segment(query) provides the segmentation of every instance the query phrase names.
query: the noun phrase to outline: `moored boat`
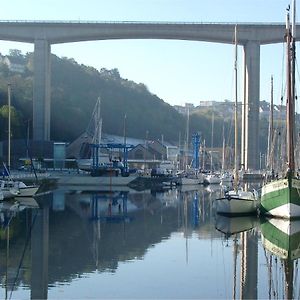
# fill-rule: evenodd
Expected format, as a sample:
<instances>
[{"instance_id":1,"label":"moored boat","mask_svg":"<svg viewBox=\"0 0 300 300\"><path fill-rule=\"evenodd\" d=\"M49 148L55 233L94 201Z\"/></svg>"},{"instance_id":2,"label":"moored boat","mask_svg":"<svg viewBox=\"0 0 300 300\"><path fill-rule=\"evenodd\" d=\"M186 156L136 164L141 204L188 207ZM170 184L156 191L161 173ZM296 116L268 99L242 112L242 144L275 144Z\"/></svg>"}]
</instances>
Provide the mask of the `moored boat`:
<instances>
[{"instance_id":1,"label":"moored boat","mask_svg":"<svg viewBox=\"0 0 300 300\"><path fill-rule=\"evenodd\" d=\"M196 170L191 171L191 169L189 172L185 173L179 175L177 182L180 185L193 185L202 184L204 179L204 175Z\"/></svg>"},{"instance_id":2,"label":"moored boat","mask_svg":"<svg viewBox=\"0 0 300 300\"><path fill-rule=\"evenodd\" d=\"M256 190L250 191L237 190L237 191L232 190L225 193L224 197L215 200L217 213L223 215L229 215L233 216L233 215L237 216L246 215L256 214L259 204L258 198L258 194Z\"/></svg>"},{"instance_id":3,"label":"moored boat","mask_svg":"<svg viewBox=\"0 0 300 300\"><path fill-rule=\"evenodd\" d=\"M18 197L31 197L35 195L39 188L39 186L37 185L26 185L24 182L20 181L15 181L15 187L18 189L19 193L15 196Z\"/></svg>"},{"instance_id":4,"label":"moored boat","mask_svg":"<svg viewBox=\"0 0 300 300\"><path fill-rule=\"evenodd\" d=\"M295 146L294 140L295 132L295 119L294 115L295 99L295 88L294 84L295 74L295 55L296 57L295 48L295 18L293 15L293 26L291 30L289 11L287 13L286 31L287 63L287 89L286 87L287 95L286 105L287 107L286 117L287 137L287 169L285 173L285 177L280 179L274 179L270 182L265 184L262 188L261 198L260 213L264 215L290 219L300 217L300 179L296 176L295 165L295 152L294 154Z\"/></svg>"},{"instance_id":5,"label":"moored boat","mask_svg":"<svg viewBox=\"0 0 300 300\"><path fill-rule=\"evenodd\" d=\"M234 155L234 176L233 189L226 192L222 198L218 198L215 202L216 206L216 212L219 214L234 216L253 214L257 213L258 205L258 195L257 191L253 190L253 191L244 190L238 186L239 182L238 165L238 122L237 111L238 113L237 104L238 106L237 91L237 27L235 27L235 62L234 66L235 72L235 99L234 120L235 126Z\"/></svg>"}]
</instances>

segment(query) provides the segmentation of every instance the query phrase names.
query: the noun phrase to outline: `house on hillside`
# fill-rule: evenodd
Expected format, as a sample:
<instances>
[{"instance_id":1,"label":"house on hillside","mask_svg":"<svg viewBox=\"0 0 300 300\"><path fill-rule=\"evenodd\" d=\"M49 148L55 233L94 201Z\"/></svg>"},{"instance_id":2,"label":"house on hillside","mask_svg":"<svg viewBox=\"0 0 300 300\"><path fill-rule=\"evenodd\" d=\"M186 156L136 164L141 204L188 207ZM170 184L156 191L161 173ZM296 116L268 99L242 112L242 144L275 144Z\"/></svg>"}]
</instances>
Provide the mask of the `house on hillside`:
<instances>
[{"instance_id":1,"label":"house on hillside","mask_svg":"<svg viewBox=\"0 0 300 300\"><path fill-rule=\"evenodd\" d=\"M23 59L23 58L14 57L10 56L2 56L1 59L1 63L7 66L9 70L10 71L16 73L24 73L26 68L26 65Z\"/></svg>"}]
</instances>

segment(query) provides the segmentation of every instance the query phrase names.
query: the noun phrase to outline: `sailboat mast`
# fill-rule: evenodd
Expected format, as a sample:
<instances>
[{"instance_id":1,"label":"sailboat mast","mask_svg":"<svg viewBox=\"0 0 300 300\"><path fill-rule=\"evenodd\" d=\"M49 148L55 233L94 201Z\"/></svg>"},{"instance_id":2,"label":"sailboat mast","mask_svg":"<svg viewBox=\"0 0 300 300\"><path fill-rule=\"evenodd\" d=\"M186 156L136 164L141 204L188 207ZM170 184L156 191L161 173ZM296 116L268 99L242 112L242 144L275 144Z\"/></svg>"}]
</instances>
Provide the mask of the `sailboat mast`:
<instances>
[{"instance_id":1,"label":"sailboat mast","mask_svg":"<svg viewBox=\"0 0 300 300\"><path fill-rule=\"evenodd\" d=\"M269 122L269 126L268 145L268 154L267 152L268 158L268 166L272 171L273 169L273 161L272 152L273 134L273 111L274 107L273 102L273 76L271 76L271 88L270 107L270 111Z\"/></svg>"},{"instance_id":2,"label":"sailboat mast","mask_svg":"<svg viewBox=\"0 0 300 300\"><path fill-rule=\"evenodd\" d=\"M213 154L214 139L213 141L214 135L214 108L212 103L212 123L211 127L212 125L211 132L211 143L210 160L210 172L212 175L213 171L213 155L212 152Z\"/></svg>"},{"instance_id":3,"label":"sailboat mast","mask_svg":"<svg viewBox=\"0 0 300 300\"><path fill-rule=\"evenodd\" d=\"M11 85L9 82L8 87L8 169L10 172L11 162Z\"/></svg>"},{"instance_id":4,"label":"sailboat mast","mask_svg":"<svg viewBox=\"0 0 300 300\"><path fill-rule=\"evenodd\" d=\"M222 133L223 137L223 141L222 156L222 171L224 174L225 170L225 155L226 147L225 143L224 128L224 122L223 124L223 135Z\"/></svg>"},{"instance_id":5,"label":"sailboat mast","mask_svg":"<svg viewBox=\"0 0 300 300\"><path fill-rule=\"evenodd\" d=\"M292 38L291 42L292 44L291 46L292 52L291 56L292 54L291 61L292 59L291 68L292 68L291 72L292 90L292 97L294 104L294 112L295 110L295 101L296 97L295 93L295 76L296 68L295 70L296 54L296 2L297 1L293 0L292 9Z\"/></svg>"},{"instance_id":6,"label":"sailboat mast","mask_svg":"<svg viewBox=\"0 0 300 300\"><path fill-rule=\"evenodd\" d=\"M185 171L187 171L188 167L188 157L189 141L189 107L187 107L187 115L186 132L186 137L185 154Z\"/></svg>"},{"instance_id":7,"label":"sailboat mast","mask_svg":"<svg viewBox=\"0 0 300 300\"><path fill-rule=\"evenodd\" d=\"M235 107L234 114L235 134L235 142L234 147L235 151L234 170L234 178L235 188L237 188L238 178L238 122L237 109L238 101L237 82L237 26L235 26L235 60L234 67L235 87Z\"/></svg>"},{"instance_id":8,"label":"sailboat mast","mask_svg":"<svg viewBox=\"0 0 300 300\"><path fill-rule=\"evenodd\" d=\"M288 169L288 173L294 173L295 166L294 155L294 97L294 75L293 64L294 56L292 44L294 39L293 39L290 28L290 16L288 11L286 22L286 35L287 67L287 98L286 109L287 131L287 156L288 160L287 163Z\"/></svg>"}]
</instances>

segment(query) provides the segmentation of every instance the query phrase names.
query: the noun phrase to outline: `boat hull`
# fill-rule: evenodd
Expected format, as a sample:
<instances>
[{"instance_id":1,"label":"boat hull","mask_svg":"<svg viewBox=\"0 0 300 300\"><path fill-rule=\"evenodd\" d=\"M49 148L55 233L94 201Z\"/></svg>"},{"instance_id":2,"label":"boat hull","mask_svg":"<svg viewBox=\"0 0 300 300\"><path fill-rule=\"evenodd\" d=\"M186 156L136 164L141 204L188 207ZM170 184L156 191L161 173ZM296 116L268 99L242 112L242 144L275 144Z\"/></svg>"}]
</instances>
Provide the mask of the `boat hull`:
<instances>
[{"instance_id":1,"label":"boat hull","mask_svg":"<svg viewBox=\"0 0 300 300\"><path fill-rule=\"evenodd\" d=\"M232 215L240 216L247 215L256 214L257 210L257 201L253 200L243 199L231 197L230 200L228 197L224 197L216 200L216 210L218 214L225 215L229 215L234 216Z\"/></svg>"},{"instance_id":2,"label":"boat hull","mask_svg":"<svg viewBox=\"0 0 300 300\"><path fill-rule=\"evenodd\" d=\"M296 178L287 178L285 179L277 180L267 184L262 187L261 199L260 212L263 215L289 219L296 218L300 218L300 180Z\"/></svg>"},{"instance_id":3,"label":"boat hull","mask_svg":"<svg viewBox=\"0 0 300 300\"><path fill-rule=\"evenodd\" d=\"M245 191L230 191L222 198L216 199L216 210L218 214L237 216L256 214L258 209L258 197L257 192Z\"/></svg>"},{"instance_id":4,"label":"boat hull","mask_svg":"<svg viewBox=\"0 0 300 300\"><path fill-rule=\"evenodd\" d=\"M200 179L198 178L194 178L182 177L181 179L180 177L179 184L182 185L196 185L201 183Z\"/></svg>"},{"instance_id":5,"label":"boat hull","mask_svg":"<svg viewBox=\"0 0 300 300\"><path fill-rule=\"evenodd\" d=\"M29 186L25 187L19 188L19 194L16 195L16 197L31 197L35 195L39 188L38 186Z\"/></svg>"}]
</instances>

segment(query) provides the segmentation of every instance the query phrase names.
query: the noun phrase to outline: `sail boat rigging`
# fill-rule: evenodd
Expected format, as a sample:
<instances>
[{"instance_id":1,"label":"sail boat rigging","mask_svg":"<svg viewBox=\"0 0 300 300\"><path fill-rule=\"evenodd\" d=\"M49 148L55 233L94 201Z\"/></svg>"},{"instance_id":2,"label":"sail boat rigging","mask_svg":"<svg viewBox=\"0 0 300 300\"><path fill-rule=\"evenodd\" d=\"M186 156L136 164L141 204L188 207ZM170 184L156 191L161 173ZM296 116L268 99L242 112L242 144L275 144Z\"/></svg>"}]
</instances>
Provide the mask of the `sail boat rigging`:
<instances>
[{"instance_id":1,"label":"sail boat rigging","mask_svg":"<svg viewBox=\"0 0 300 300\"><path fill-rule=\"evenodd\" d=\"M237 109L238 103L237 80L237 26L235 26L234 41L235 39L235 60L234 64L235 82L235 106L234 114L235 132L235 143L234 148L235 152L234 167L234 184L233 189L225 193L224 197L216 199L216 210L218 214L229 215L245 215L252 214L256 213L257 209L257 201L258 195L255 190L251 191L244 191L238 188L238 184L239 180L238 173L238 120Z\"/></svg>"},{"instance_id":2,"label":"sail boat rigging","mask_svg":"<svg viewBox=\"0 0 300 300\"><path fill-rule=\"evenodd\" d=\"M287 141L287 169L284 178L277 180L273 180L269 183L265 184L262 188L261 202L260 209L261 214L273 216L290 219L300 217L300 179L296 177L295 164L295 157L294 153L295 149L294 135L295 125L295 119L294 115L295 109L295 48L295 42L296 38L295 33L295 0L293 2L293 24L291 29L290 20L290 13L287 9L286 26L286 74L287 88L286 111Z\"/></svg>"},{"instance_id":3,"label":"sail boat rigging","mask_svg":"<svg viewBox=\"0 0 300 300\"><path fill-rule=\"evenodd\" d=\"M83 143L80 150L80 159L77 159L77 164L79 169L86 171L92 171L92 163L90 143L95 144L100 144L102 137L102 129L101 106L101 97L98 97L93 111L91 120L86 131L86 136L90 139L88 143ZM109 163L109 156L105 154L101 154L101 158L100 156L98 160L104 163Z\"/></svg>"},{"instance_id":4,"label":"sail boat rigging","mask_svg":"<svg viewBox=\"0 0 300 300\"><path fill-rule=\"evenodd\" d=\"M221 178L221 182L222 184L231 183L232 181L232 174L230 172L226 171L225 165L226 155L226 145L224 133L224 123L223 126L223 138L222 155L222 167Z\"/></svg>"}]
</instances>

